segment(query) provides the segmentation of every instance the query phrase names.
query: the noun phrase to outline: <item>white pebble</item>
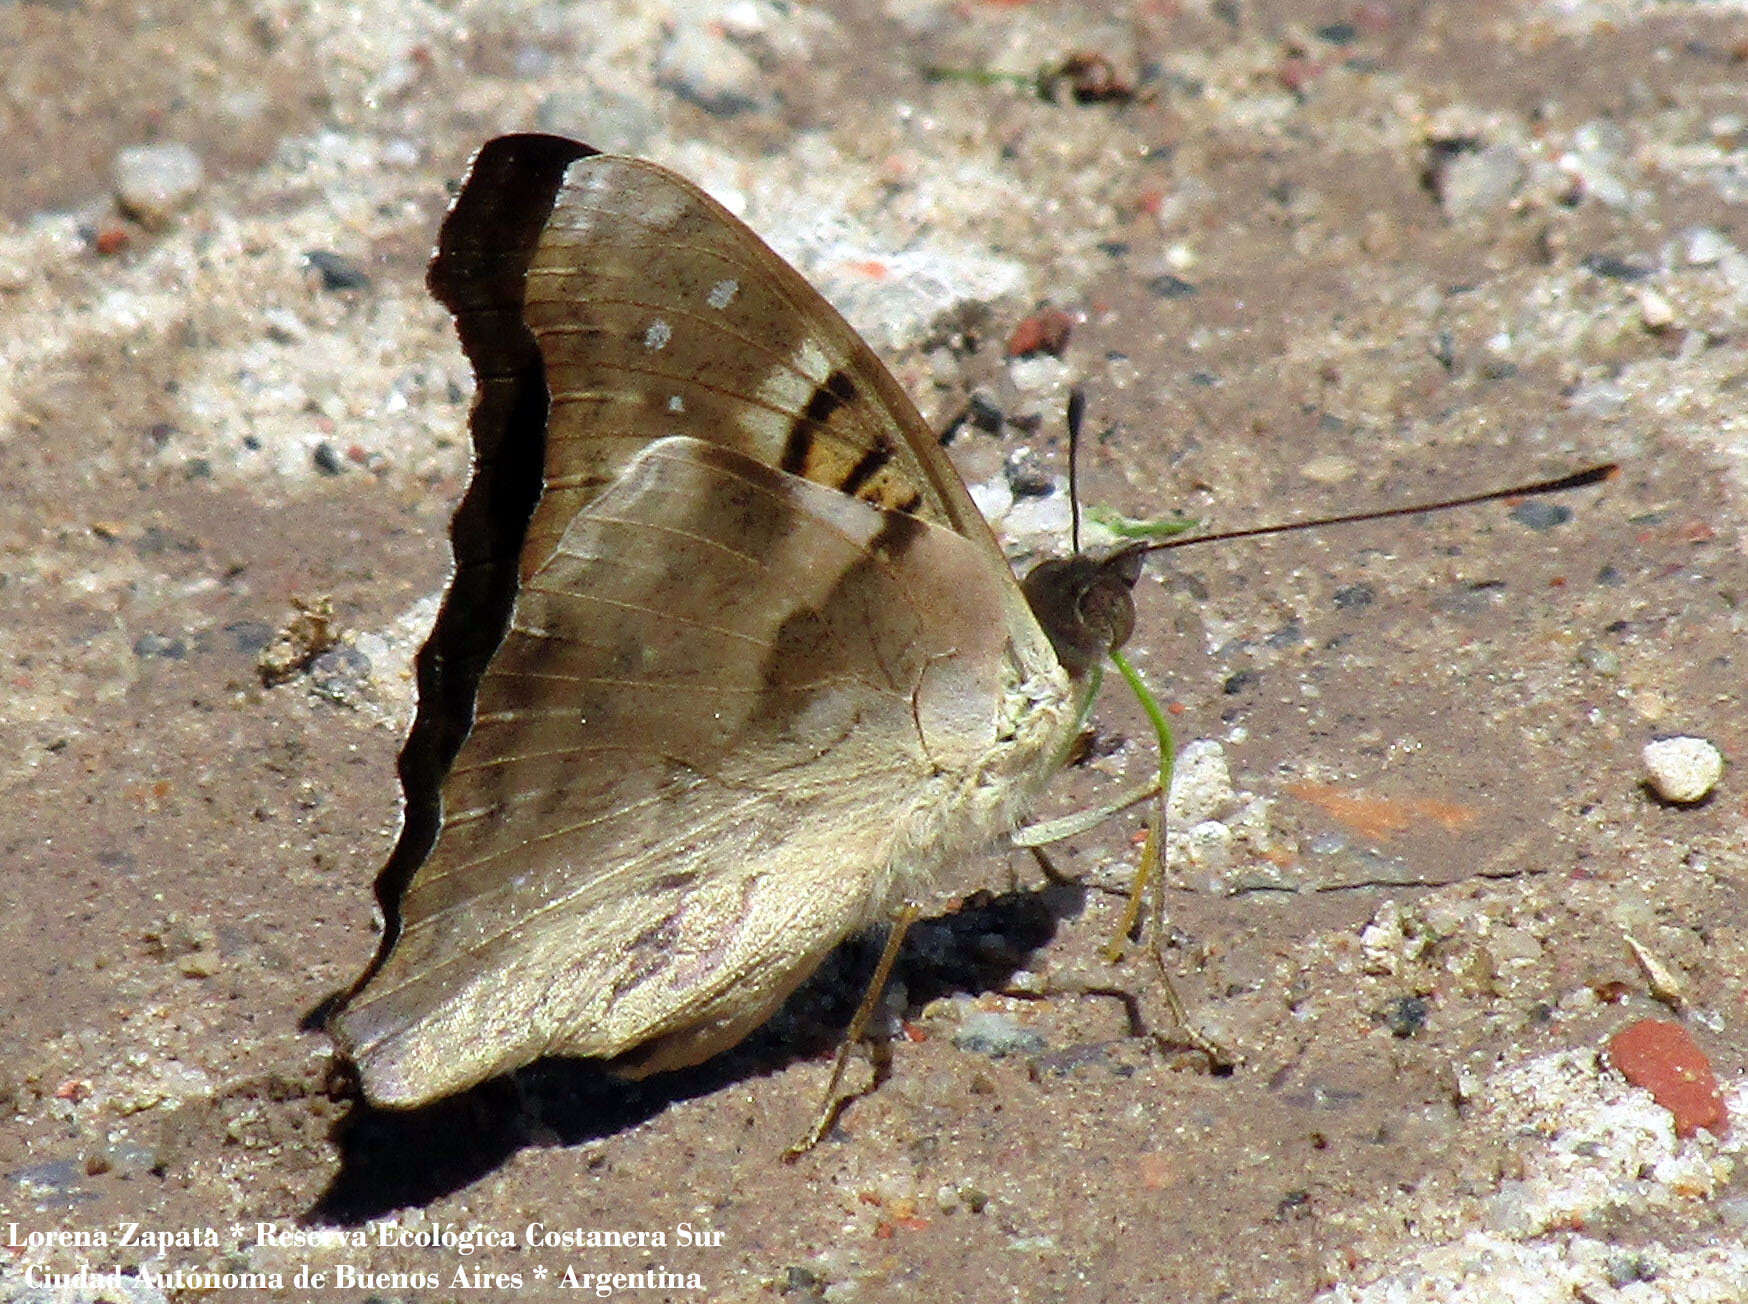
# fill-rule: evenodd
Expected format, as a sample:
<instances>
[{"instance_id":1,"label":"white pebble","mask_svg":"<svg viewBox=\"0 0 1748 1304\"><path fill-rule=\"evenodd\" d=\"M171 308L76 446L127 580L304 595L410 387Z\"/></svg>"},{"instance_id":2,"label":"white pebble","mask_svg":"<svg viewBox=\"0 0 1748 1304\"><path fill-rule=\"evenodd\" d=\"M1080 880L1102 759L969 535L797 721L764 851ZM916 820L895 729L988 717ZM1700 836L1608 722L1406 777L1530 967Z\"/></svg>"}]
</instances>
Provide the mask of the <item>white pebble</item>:
<instances>
[{"instance_id":1,"label":"white pebble","mask_svg":"<svg viewBox=\"0 0 1748 1304\"><path fill-rule=\"evenodd\" d=\"M113 184L118 201L127 212L147 226L159 226L167 222L173 213L190 202L204 182L204 169L198 154L180 141L126 148L118 152L113 169Z\"/></svg>"},{"instance_id":2,"label":"white pebble","mask_svg":"<svg viewBox=\"0 0 1748 1304\"><path fill-rule=\"evenodd\" d=\"M1696 802L1707 796L1717 784L1723 773L1723 756L1711 742L1698 737L1679 736L1655 740L1646 744L1643 750L1643 761L1649 782L1656 793L1666 801L1683 804Z\"/></svg>"},{"instance_id":3,"label":"white pebble","mask_svg":"<svg viewBox=\"0 0 1748 1304\"><path fill-rule=\"evenodd\" d=\"M1665 330L1675 322L1675 311L1668 299L1654 290L1647 288L1640 291L1639 298L1642 321L1647 329L1655 332Z\"/></svg>"},{"instance_id":4,"label":"white pebble","mask_svg":"<svg viewBox=\"0 0 1748 1304\"><path fill-rule=\"evenodd\" d=\"M1335 485L1351 479L1358 470L1351 459L1335 454L1324 454L1314 458L1300 466L1300 474L1305 478L1321 485Z\"/></svg>"},{"instance_id":5,"label":"white pebble","mask_svg":"<svg viewBox=\"0 0 1748 1304\"><path fill-rule=\"evenodd\" d=\"M1052 397L1063 392L1070 374L1068 365L1056 357L1046 354L1010 359L1007 365L1009 378L1021 395L1029 398Z\"/></svg>"},{"instance_id":6,"label":"white pebble","mask_svg":"<svg viewBox=\"0 0 1748 1304\"><path fill-rule=\"evenodd\" d=\"M985 481L968 486L973 501L984 518L993 524L1000 523L1014 506L1015 498L1006 475L998 474Z\"/></svg>"},{"instance_id":7,"label":"white pebble","mask_svg":"<svg viewBox=\"0 0 1748 1304\"><path fill-rule=\"evenodd\" d=\"M761 107L766 101L765 80L755 60L707 24L689 22L676 25L657 57L656 74L659 85L714 116L726 117Z\"/></svg>"},{"instance_id":8,"label":"white pebble","mask_svg":"<svg viewBox=\"0 0 1748 1304\"><path fill-rule=\"evenodd\" d=\"M1438 178L1438 194L1446 215L1456 220L1495 213L1506 207L1521 184L1525 168L1516 150L1508 144L1495 144L1477 152L1459 154L1447 160Z\"/></svg>"},{"instance_id":9,"label":"white pebble","mask_svg":"<svg viewBox=\"0 0 1748 1304\"><path fill-rule=\"evenodd\" d=\"M1185 828L1217 819L1231 809L1235 801L1235 792L1223 746L1215 740L1199 739L1186 744L1177 755L1170 794L1168 821L1171 826Z\"/></svg>"},{"instance_id":10,"label":"white pebble","mask_svg":"<svg viewBox=\"0 0 1748 1304\"><path fill-rule=\"evenodd\" d=\"M1230 867L1235 841L1233 832L1229 826L1217 820L1205 820L1188 829L1182 842L1190 865L1217 876Z\"/></svg>"},{"instance_id":11,"label":"white pebble","mask_svg":"<svg viewBox=\"0 0 1748 1304\"><path fill-rule=\"evenodd\" d=\"M1684 232L1684 260L1687 265L1696 267L1711 266L1720 262L1735 250L1729 240L1714 228L1706 226L1696 226Z\"/></svg>"}]
</instances>

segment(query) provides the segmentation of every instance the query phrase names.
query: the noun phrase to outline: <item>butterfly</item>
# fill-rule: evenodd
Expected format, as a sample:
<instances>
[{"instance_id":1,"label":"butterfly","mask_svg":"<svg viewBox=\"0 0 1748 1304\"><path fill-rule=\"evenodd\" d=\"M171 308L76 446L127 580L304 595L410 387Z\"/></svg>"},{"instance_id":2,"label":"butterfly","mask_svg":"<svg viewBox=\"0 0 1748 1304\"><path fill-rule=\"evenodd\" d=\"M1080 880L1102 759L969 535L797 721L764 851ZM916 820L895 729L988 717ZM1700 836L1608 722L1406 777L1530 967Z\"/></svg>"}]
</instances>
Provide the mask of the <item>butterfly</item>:
<instances>
[{"instance_id":1,"label":"butterfly","mask_svg":"<svg viewBox=\"0 0 1748 1304\"><path fill-rule=\"evenodd\" d=\"M418 712L399 761L406 808L402 832L376 886L387 925L376 958L327 1022L374 1104L416 1107L548 1055L592 1057L628 1078L700 1063L758 1028L841 941L922 901L948 868L1013 831L1071 748L1104 655L1130 635L1140 550L1044 562L1019 581L932 431L869 347L800 275L698 187L659 166L547 135L501 136L480 150L442 228L428 283L452 313L478 382L471 419L475 471L452 528L456 569L418 664Z\"/></svg>"}]
</instances>

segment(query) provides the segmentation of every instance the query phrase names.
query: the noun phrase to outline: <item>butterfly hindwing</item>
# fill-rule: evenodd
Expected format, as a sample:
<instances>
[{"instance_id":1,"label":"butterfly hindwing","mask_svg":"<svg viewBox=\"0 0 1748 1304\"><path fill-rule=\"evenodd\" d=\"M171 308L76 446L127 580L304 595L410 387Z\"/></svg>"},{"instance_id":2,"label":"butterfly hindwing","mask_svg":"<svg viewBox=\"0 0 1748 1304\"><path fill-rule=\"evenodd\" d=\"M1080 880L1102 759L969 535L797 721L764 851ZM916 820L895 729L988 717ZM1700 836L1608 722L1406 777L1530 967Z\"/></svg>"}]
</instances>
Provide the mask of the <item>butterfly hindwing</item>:
<instances>
[{"instance_id":1,"label":"butterfly hindwing","mask_svg":"<svg viewBox=\"0 0 1748 1304\"><path fill-rule=\"evenodd\" d=\"M1009 635L1011 580L960 534L765 466L732 449L676 435L649 442L578 514L517 596L510 629L480 684L474 725L442 787L444 826L399 903L400 933L390 954L333 1025L378 1103L418 1104L552 1051L615 1058L642 1071L696 1062L750 1031L844 936L873 921L947 862L1006 830L1044 775L1074 715L1060 670L1016 660Z\"/></svg>"}]
</instances>

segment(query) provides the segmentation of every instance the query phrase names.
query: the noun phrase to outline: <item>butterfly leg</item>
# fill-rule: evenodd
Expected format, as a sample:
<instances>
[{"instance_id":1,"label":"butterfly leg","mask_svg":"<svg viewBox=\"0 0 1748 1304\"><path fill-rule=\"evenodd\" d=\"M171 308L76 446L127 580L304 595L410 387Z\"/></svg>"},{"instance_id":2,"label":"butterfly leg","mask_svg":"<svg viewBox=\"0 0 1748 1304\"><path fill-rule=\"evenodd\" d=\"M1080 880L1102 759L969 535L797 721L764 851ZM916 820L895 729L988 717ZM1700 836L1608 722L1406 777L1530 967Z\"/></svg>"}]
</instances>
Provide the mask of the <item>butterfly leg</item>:
<instances>
[{"instance_id":1,"label":"butterfly leg","mask_svg":"<svg viewBox=\"0 0 1748 1304\"><path fill-rule=\"evenodd\" d=\"M1014 831L1009 837L1009 842L1016 847L1035 848L1081 835L1095 828L1114 816L1159 794L1161 782L1157 776L1144 784L1123 793L1109 803L1062 817L1025 826Z\"/></svg>"},{"instance_id":2,"label":"butterfly leg","mask_svg":"<svg viewBox=\"0 0 1748 1304\"><path fill-rule=\"evenodd\" d=\"M1149 903L1147 949L1157 971L1167 1006L1175 1024L1192 1046L1205 1056L1214 1070L1223 1071L1232 1067L1236 1061L1232 1055L1202 1033L1192 1021L1171 977L1164 958L1162 941L1165 921L1165 887L1163 871L1163 809L1158 809L1150 817L1135 879L1119 930L1105 949L1105 960L1115 965L1122 957L1124 940L1133 937L1145 903Z\"/></svg>"},{"instance_id":3,"label":"butterfly leg","mask_svg":"<svg viewBox=\"0 0 1748 1304\"><path fill-rule=\"evenodd\" d=\"M1128 902L1119 929L1104 953L1106 961L1115 965L1122 957L1124 940L1134 935L1143 909L1150 904L1147 948L1154 964L1172 1020L1189 1044L1205 1056L1214 1070L1223 1071L1235 1063L1234 1057L1200 1031L1191 1020L1168 970L1162 950L1164 923L1164 894L1160 813L1155 812L1150 821L1135 880L1127 894ZM1012 841L1031 850L1047 878L1057 882L1069 882L1044 854L1039 843L1059 840L1090 828L1094 823L1160 793L1161 783L1157 781L1122 796L1110 806L1021 829ZM1076 994L1116 996L1114 989L1102 987L1075 988ZM1130 1005L1131 1024L1138 1026L1138 1010ZM1156 1032L1153 1038L1163 1045L1165 1040Z\"/></svg>"},{"instance_id":4,"label":"butterfly leg","mask_svg":"<svg viewBox=\"0 0 1748 1304\"><path fill-rule=\"evenodd\" d=\"M1032 846L1028 847L1040 871L1048 882L1057 886L1083 887L1080 880L1058 869L1050 858L1041 847ZM1103 888L1107 891L1114 891L1114 889Z\"/></svg>"},{"instance_id":5,"label":"butterfly leg","mask_svg":"<svg viewBox=\"0 0 1748 1304\"><path fill-rule=\"evenodd\" d=\"M864 1093L840 1094L840 1088L855 1046L861 1040L879 1005L908 929L918 916L919 906L907 902L894 919L875 970L842 1042L815 1122L804 1137L784 1152L784 1160L791 1163L819 1143L851 1100Z\"/></svg>"}]
</instances>

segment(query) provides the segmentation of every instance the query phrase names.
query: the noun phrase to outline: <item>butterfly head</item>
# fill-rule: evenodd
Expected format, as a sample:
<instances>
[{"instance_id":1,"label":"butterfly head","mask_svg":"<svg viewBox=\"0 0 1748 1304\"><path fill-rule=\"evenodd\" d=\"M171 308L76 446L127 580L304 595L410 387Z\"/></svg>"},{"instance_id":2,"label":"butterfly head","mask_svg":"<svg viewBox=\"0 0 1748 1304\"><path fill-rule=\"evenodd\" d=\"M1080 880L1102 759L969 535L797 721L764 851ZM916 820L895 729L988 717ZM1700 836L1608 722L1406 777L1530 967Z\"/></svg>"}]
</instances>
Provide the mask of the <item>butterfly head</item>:
<instances>
[{"instance_id":1,"label":"butterfly head","mask_svg":"<svg viewBox=\"0 0 1748 1304\"><path fill-rule=\"evenodd\" d=\"M1048 636L1064 668L1076 679L1083 677L1110 652L1121 648L1132 634L1134 623L1133 587L1141 572L1143 552L1130 546L1104 556L1081 553L1068 558L1048 560L1034 567L1022 580L1022 590L1036 618Z\"/></svg>"}]
</instances>

